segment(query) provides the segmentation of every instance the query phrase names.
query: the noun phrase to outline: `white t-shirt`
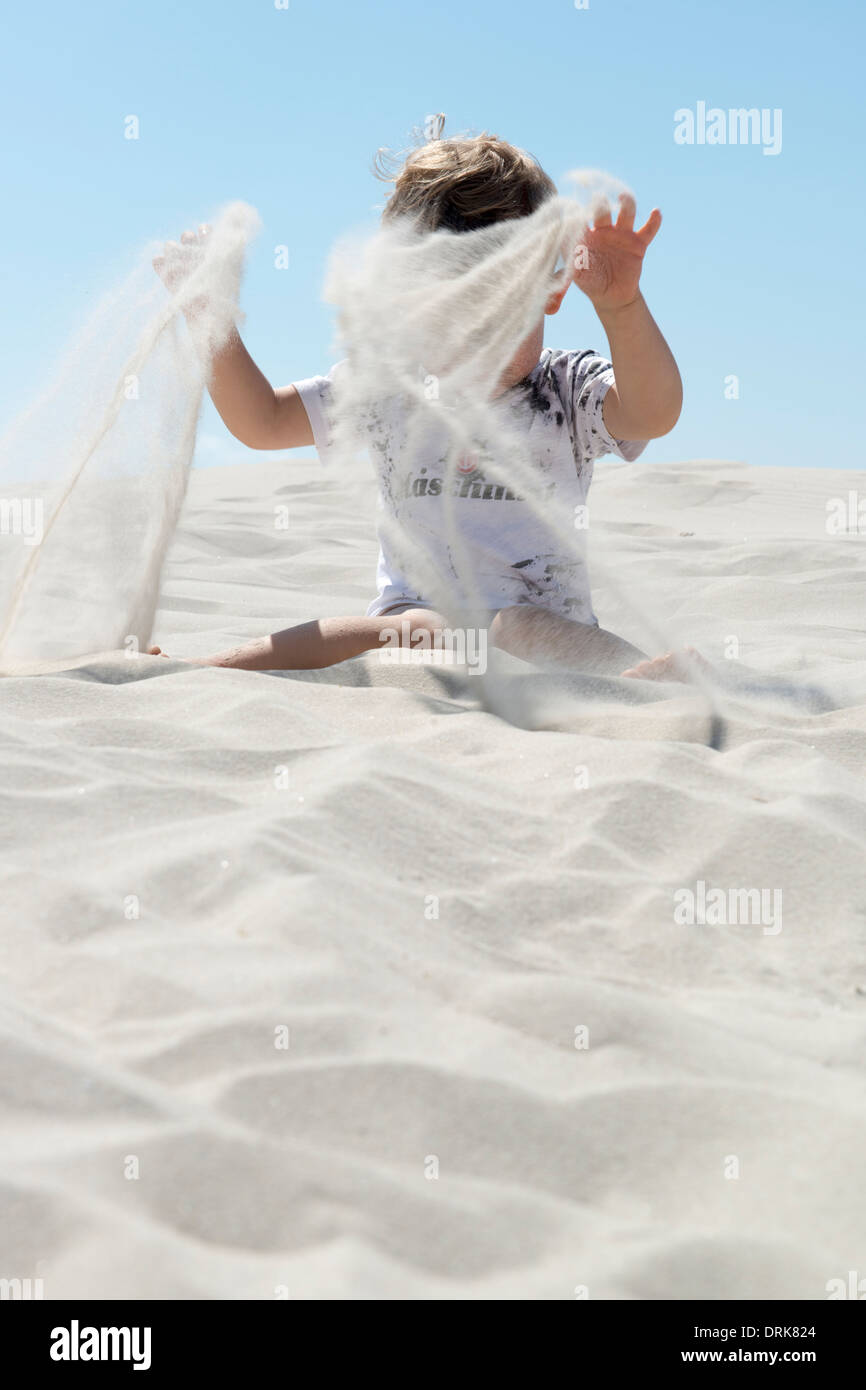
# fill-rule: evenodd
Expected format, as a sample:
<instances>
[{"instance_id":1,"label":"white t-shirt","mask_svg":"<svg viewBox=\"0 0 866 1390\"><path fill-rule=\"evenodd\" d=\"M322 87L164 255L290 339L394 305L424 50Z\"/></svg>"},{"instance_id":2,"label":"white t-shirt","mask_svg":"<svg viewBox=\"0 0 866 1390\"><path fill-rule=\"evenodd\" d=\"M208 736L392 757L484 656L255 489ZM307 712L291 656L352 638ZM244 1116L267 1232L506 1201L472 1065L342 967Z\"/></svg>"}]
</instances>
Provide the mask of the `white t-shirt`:
<instances>
[{"instance_id":1,"label":"white t-shirt","mask_svg":"<svg viewBox=\"0 0 866 1390\"><path fill-rule=\"evenodd\" d=\"M363 434L378 475L383 524L379 528L378 594L366 611L374 616L401 602L435 606L423 578L435 570L438 590L467 605L492 610L523 604L537 604L582 623L594 623L587 569L581 553L586 523L586 501L595 458L610 452L633 462L645 448L646 441L616 441L604 426L601 404L614 379L611 363L594 352L544 349L533 372L498 398L496 406L526 448L520 454L539 477L548 517L540 516L516 489L504 485L482 443L447 472L451 436L447 428L425 430L423 444L407 444L409 417L404 397L378 401L364 412ZM335 382L347 364L339 363L330 373L294 383L306 408L318 453L325 462L331 447ZM451 522L459 530L459 545L449 544L446 486L450 488ZM564 542L551 528L549 518L556 516L575 542ZM466 575L466 556L471 554L471 581Z\"/></svg>"}]
</instances>

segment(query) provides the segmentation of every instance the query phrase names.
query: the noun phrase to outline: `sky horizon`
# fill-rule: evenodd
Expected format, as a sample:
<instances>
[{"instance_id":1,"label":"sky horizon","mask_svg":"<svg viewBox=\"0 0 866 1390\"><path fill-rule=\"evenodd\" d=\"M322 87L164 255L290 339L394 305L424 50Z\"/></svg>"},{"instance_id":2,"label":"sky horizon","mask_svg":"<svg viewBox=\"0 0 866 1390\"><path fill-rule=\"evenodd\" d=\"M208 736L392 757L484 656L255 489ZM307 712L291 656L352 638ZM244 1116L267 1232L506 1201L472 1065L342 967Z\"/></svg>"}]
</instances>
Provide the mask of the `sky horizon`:
<instances>
[{"instance_id":1,"label":"sky horizon","mask_svg":"<svg viewBox=\"0 0 866 1390\"><path fill-rule=\"evenodd\" d=\"M643 463L715 458L756 464L863 468L854 417L864 357L860 339L866 293L854 259L864 204L863 182L852 175L864 104L859 65L866 25L855 4L768 3L757 12L742 0L696 12L684 1L544 0L532 7L514 0L443 1L434 8L388 0L363 8L344 0L212 4L178 12L162 0L140 7L96 2L82 12L29 10L8 16L6 48L0 57L3 166L8 198L2 275L10 348L0 390L0 429L43 389L68 340L143 244L197 224L237 197L259 208L263 230L250 249L243 297L246 345L274 385L327 371L335 359L333 317L320 294L329 250L341 234L375 227L386 190L370 171L376 148L404 149L432 111L447 113L446 135L489 129L532 152L557 182L575 167L604 168L635 190L640 221L657 204L665 221L646 258L642 290L679 363L685 386L684 414L673 433L648 445ZM574 287L545 332L549 347L609 349L590 302ZM198 464L240 461L252 453L230 437L208 401L200 426ZM275 267L277 246L288 247L288 268ZM803 369L821 369L821 381L803 380Z\"/></svg>"}]
</instances>

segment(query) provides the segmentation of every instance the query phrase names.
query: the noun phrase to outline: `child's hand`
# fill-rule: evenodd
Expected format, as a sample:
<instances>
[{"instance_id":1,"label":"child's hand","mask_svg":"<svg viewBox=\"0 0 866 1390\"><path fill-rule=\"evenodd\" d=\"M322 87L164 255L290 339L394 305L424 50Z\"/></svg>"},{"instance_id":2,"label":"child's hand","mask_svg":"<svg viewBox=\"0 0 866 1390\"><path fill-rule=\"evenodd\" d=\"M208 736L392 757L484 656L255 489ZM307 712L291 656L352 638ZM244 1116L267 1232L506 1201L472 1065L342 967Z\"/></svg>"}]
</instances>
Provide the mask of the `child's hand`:
<instances>
[{"instance_id":1,"label":"child's hand","mask_svg":"<svg viewBox=\"0 0 866 1390\"><path fill-rule=\"evenodd\" d=\"M182 234L180 243L174 242L166 242L162 256L153 259L153 267L171 293L175 292L200 264L203 258L205 241L210 231L209 225L201 225L196 233L187 230Z\"/></svg>"},{"instance_id":2,"label":"child's hand","mask_svg":"<svg viewBox=\"0 0 866 1390\"><path fill-rule=\"evenodd\" d=\"M662 219L660 211L654 208L643 228L634 231L636 204L630 194L623 194L620 199L620 208L616 223L612 223L610 208L606 199L574 252L573 281L591 300L598 312L622 307L637 299L643 257L647 248L659 229Z\"/></svg>"}]
</instances>

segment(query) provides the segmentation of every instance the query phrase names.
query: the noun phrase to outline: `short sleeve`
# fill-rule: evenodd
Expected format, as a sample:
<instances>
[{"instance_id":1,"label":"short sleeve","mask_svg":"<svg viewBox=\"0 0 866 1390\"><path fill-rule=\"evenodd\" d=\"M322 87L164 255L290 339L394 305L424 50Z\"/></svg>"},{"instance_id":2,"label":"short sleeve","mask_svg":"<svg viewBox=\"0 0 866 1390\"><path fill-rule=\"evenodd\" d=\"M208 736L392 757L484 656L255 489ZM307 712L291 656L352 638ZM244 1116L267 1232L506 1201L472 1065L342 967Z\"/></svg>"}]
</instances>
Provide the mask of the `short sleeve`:
<instances>
[{"instance_id":1,"label":"short sleeve","mask_svg":"<svg viewBox=\"0 0 866 1390\"><path fill-rule=\"evenodd\" d=\"M645 449L648 440L633 441L614 439L605 426L603 416L603 402L608 391L614 383L614 372L611 362L590 349L584 352L570 352L554 353L551 368L556 377L560 396L570 411L570 424L576 449L582 457L591 460L610 453L630 462L636 460Z\"/></svg>"},{"instance_id":2,"label":"short sleeve","mask_svg":"<svg viewBox=\"0 0 866 1390\"><path fill-rule=\"evenodd\" d=\"M310 423L316 449L322 461L326 462L333 444L334 422L334 379L343 364L339 363L326 375L320 375L292 382L302 401Z\"/></svg>"}]
</instances>

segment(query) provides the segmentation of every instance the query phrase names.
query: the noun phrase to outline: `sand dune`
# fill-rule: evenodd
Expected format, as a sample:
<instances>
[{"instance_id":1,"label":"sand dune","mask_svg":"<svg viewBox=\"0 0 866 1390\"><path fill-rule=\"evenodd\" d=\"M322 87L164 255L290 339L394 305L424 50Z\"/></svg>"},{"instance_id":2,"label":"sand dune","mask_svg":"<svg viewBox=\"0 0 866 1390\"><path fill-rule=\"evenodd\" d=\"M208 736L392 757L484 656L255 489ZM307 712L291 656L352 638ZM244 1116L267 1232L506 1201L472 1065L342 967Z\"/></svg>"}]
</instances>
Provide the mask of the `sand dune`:
<instances>
[{"instance_id":1,"label":"sand dune","mask_svg":"<svg viewBox=\"0 0 866 1390\"><path fill-rule=\"evenodd\" d=\"M596 608L603 623L639 643L689 640L729 673L719 750L707 746L715 710L704 690L545 674L503 658L493 680L369 657L323 672L263 676L109 653L49 674L2 679L2 902L0 1278L42 1277L46 1298L575 1298L825 1299L827 1280L866 1270L866 902L862 852L866 829L866 536L827 534L827 501L866 486L862 474L703 463L600 466L591 498ZM156 638L172 656L197 655L314 616L362 610L370 596L375 556L367 480L338 481L312 460L277 460L197 473L166 573ZM717 887L781 893L781 924L679 925L673 896L702 882ZM289 531L274 531L273 506L289 502Z\"/></svg>"}]
</instances>

